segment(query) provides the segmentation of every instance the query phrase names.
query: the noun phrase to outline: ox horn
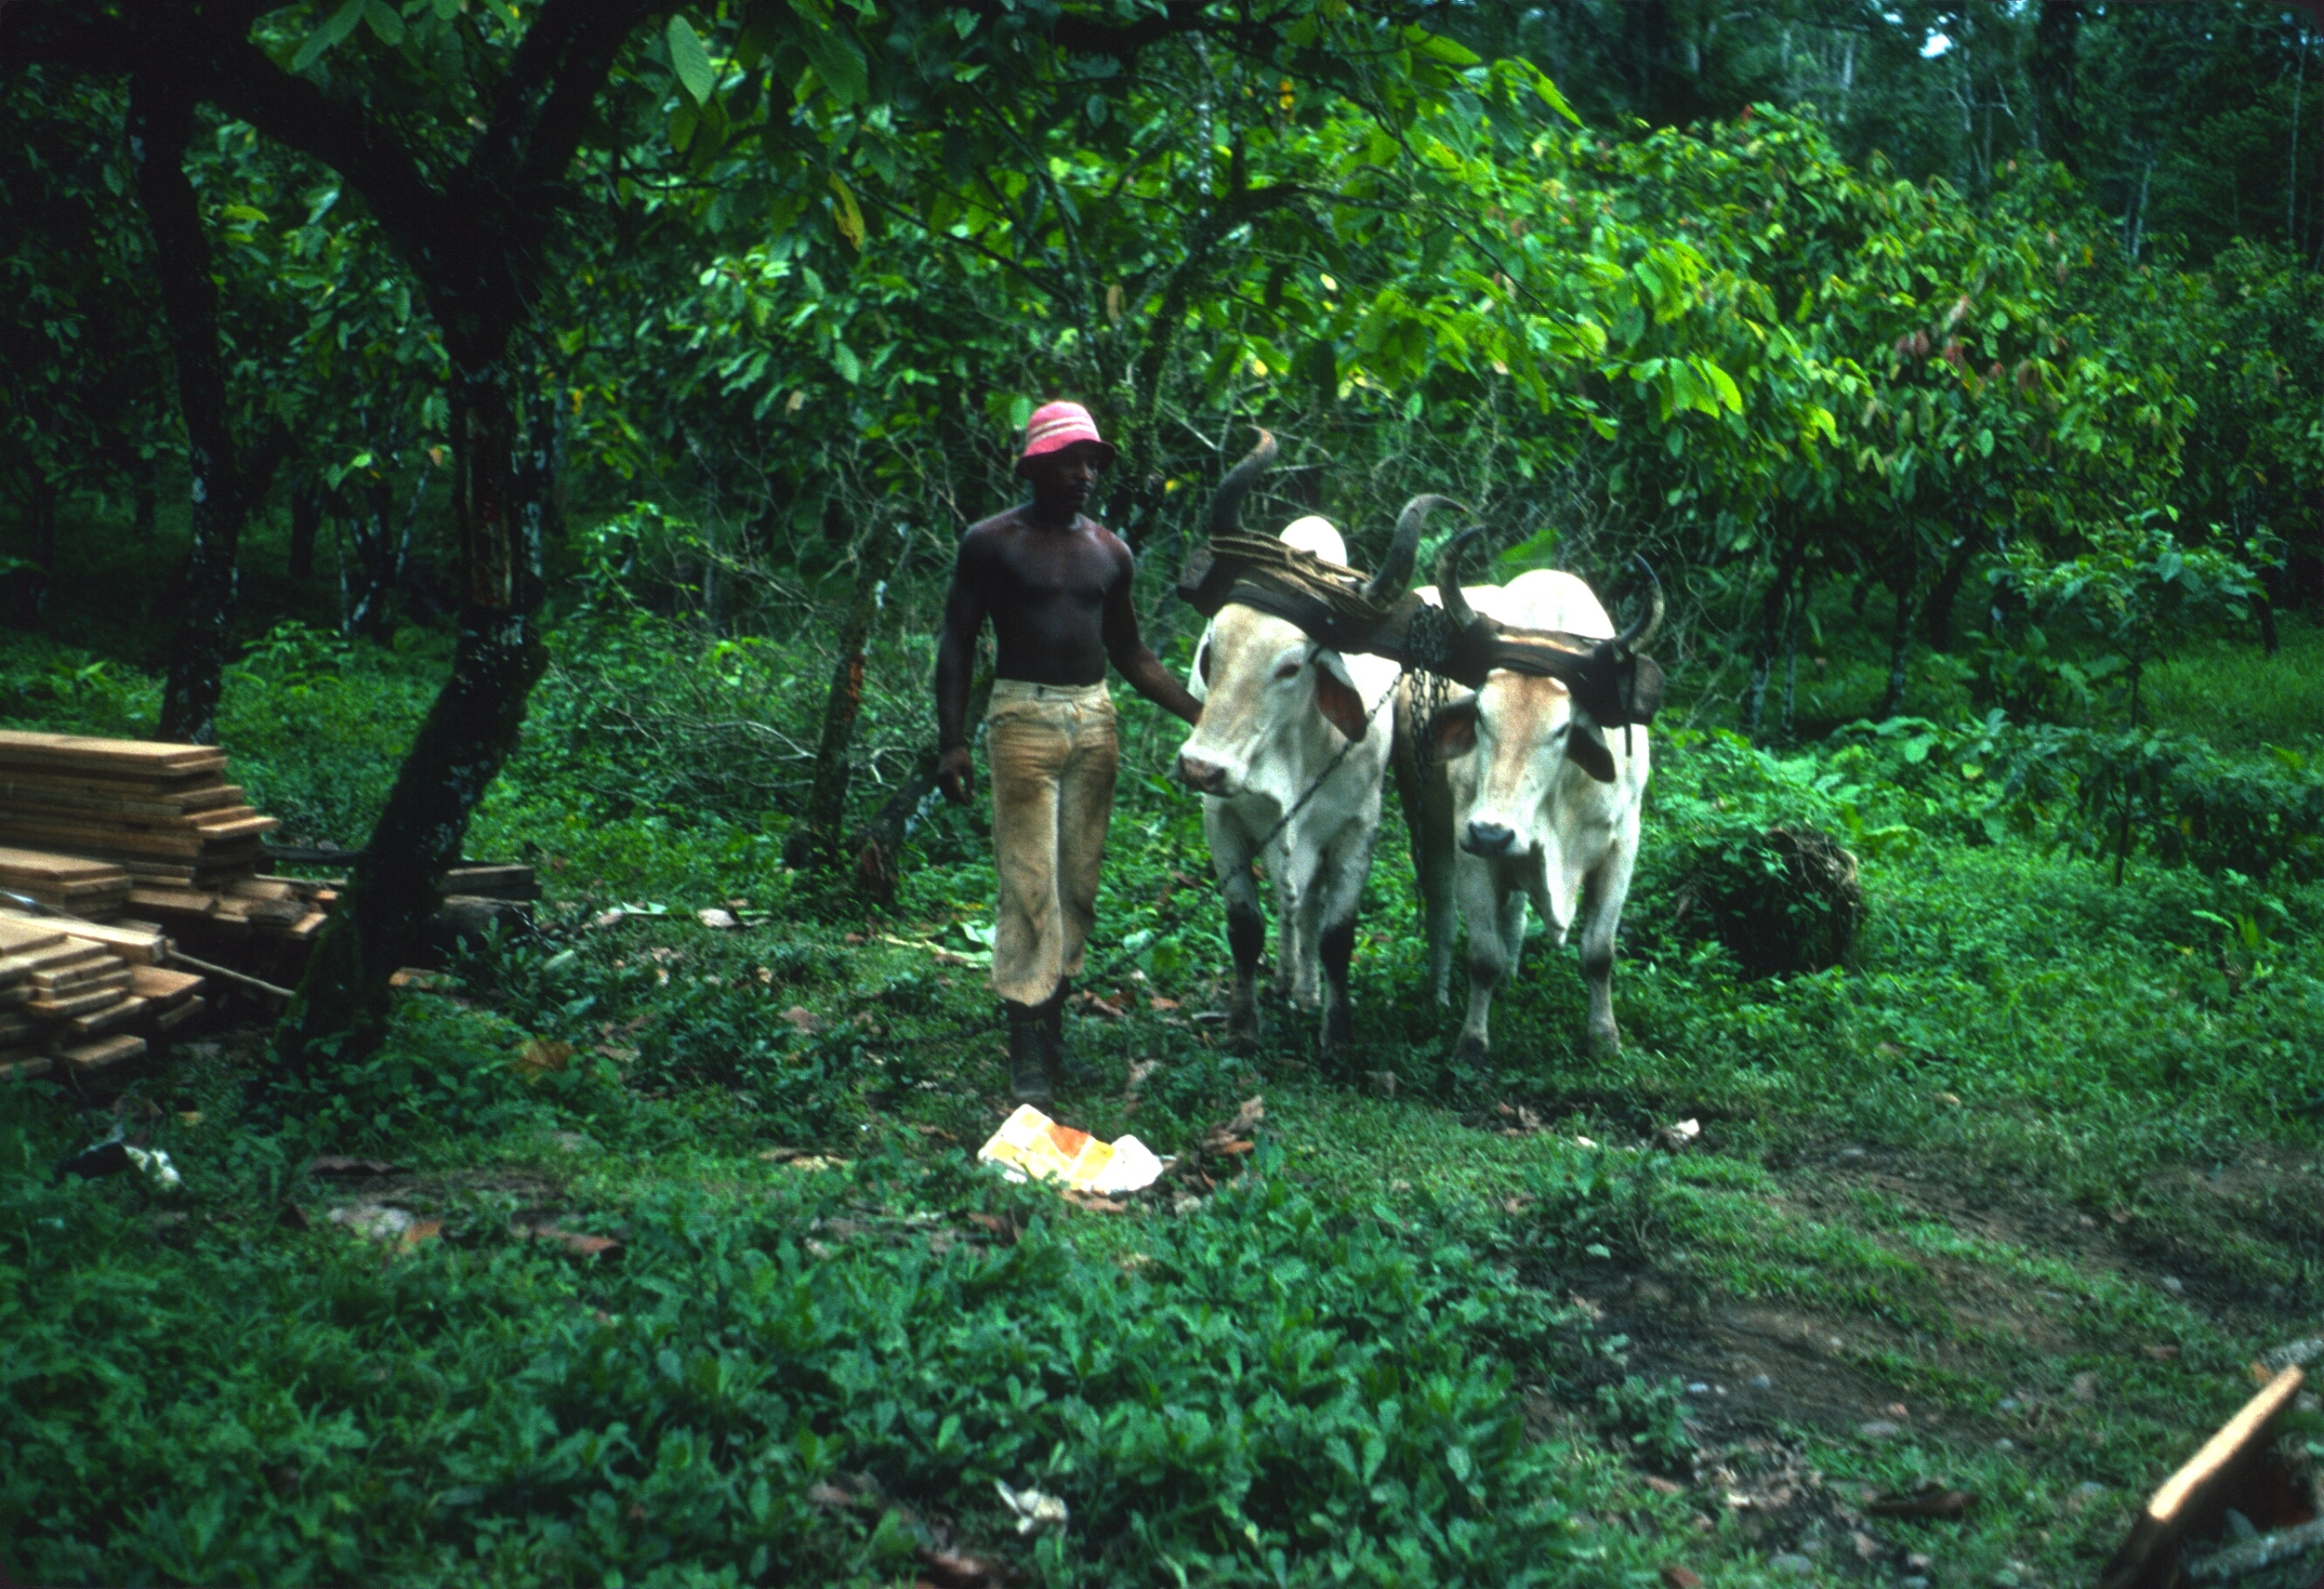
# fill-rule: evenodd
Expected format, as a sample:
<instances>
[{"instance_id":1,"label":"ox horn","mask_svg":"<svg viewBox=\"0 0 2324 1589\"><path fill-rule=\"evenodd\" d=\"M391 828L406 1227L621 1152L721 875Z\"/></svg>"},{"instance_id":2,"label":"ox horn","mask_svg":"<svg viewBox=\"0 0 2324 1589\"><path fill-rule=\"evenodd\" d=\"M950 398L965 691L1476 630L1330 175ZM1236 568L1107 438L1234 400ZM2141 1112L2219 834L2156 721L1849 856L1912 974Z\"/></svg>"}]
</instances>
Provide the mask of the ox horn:
<instances>
[{"instance_id":1,"label":"ox horn","mask_svg":"<svg viewBox=\"0 0 2324 1589\"><path fill-rule=\"evenodd\" d=\"M1242 501L1258 480L1268 470L1277 454L1277 444L1271 433L1262 428L1258 430L1258 440L1251 451L1224 476L1213 495L1209 518L1209 532L1212 536L1235 534L1239 526L1239 513Z\"/></svg>"},{"instance_id":2,"label":"ox horn","mask_svg":"<svg viewBox=\"0 0 2324 1589\"><path fill-rule=\"evenodd\" d=\"M1658 630L1665 614L1665 597L1657 577L1644 557L1633 553L1632 561L1649 583L1649 597L1646 612L1616 637L1616 645L1633 651L1648 643Z\"/></svg>"},{"instance_id":3,"label":"ox horn","mask_svg":"<svg viewBox=\"0 0 2324 1589\"><path fill-rule=\"evenodd\" d=\"M1459 629L1467 629L1477 621L1477 616L1467 602L1460 582L1459 563L1467 544L1484 533L1484 527L1478 524L1462 531L1442 549L1436 561L1435 578L1442 609Z\"/></svg>"},{"instance_id":4,"label":"ox horn","mask_svg":"<svg viewBox=\"0 0 2324 1589\"><path fill-rule=\"evenodd\" d=\"M1426 519L1435 509L1459 505L1442 495L1426 494L1411 497L1400 513L1386 559L1366 588L1366 594L1374 601L1385 602L1402 594L1409 586L1416 563L1418 546Z\"/></svg>"}]
</instances>

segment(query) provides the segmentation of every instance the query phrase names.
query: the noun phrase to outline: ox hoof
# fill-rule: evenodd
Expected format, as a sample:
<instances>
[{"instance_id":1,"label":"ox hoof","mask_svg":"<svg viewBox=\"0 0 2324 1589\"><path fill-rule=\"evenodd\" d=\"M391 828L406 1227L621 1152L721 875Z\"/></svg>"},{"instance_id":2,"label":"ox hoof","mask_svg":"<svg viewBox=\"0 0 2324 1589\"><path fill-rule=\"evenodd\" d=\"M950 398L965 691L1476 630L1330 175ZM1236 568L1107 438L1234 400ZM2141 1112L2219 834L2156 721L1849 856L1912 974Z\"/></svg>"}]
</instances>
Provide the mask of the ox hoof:
<instances>
[{"instance_id":1,"label":"ox hoof","mask_svg":"<svg viewBox=\"0 0 2324 1589\"><path fill-rule=\"evenodd\" d=\"M1482 1063L1489 1053L1488 1039L1465 1031L1457 1041L1451 1056L1452 1063L1457 1066L1474 1066Z\"/></svg>"},{"instance_id":2,"label":"ox hoof","mask_svg":"<svg viewBox=\"0 0 2324 1589\"><path fill-rule=\"evenodd\" d=\"M1586 1035L1585 1049L1589 1057L1595 1060L1613 1060L1621 1057L1622 1042L1618 1029L1611 1026L1591 1029Z\"/></svg>"},{"instance_id":3,"label":"ox hoof","mask_svg":"<svg viewBox=\"0 0 2324 1589\"><path fill-rule=\"evenodd\" d=\"M1321 1026L1319 1040L1319 1056L1328 1058L1335 1056L1352 1041L1352 1023L1344 1012L1327 1012Z\"/></svg>"}]
</instances>

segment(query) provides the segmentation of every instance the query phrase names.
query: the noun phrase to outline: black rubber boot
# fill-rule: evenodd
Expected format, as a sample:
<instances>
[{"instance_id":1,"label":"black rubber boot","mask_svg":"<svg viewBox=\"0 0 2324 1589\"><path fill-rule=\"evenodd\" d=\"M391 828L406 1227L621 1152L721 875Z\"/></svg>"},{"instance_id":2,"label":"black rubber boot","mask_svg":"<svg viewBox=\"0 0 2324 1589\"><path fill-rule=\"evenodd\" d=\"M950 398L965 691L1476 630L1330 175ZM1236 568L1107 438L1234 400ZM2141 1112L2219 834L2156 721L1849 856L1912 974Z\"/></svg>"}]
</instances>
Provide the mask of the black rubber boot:
<instances>
[{"instance_id":1,"label":"black rubber boot","mask_svg":"<svg viewBox=\"0 0 2324 1589\"><path fill-rule=\"evenodd\" d=\"M1050 1039L1041 1007L1008 1004L1004 1008L1008 1020L1010 1088L1013 1098L1022 1104L1047 1105L1054 1095L1049 1061Z\"/></svg>"},{"instance_id":2,"label":"black rubber boot","mask_svg":"<svg viewBox=\"0 0 2324 1589\"><path fill-rule=\"evenodd\" d=\"M1065 1040L1063 1025L1063 1008L1071 992L1070 984L1061 984L1057 990L1040 1009L1050 1080L1057 1087L1082 1088L1093 1085L1101 1079L1101 1072L1093 1066L1080 1060Z\"/></svg>"}]
</instances>

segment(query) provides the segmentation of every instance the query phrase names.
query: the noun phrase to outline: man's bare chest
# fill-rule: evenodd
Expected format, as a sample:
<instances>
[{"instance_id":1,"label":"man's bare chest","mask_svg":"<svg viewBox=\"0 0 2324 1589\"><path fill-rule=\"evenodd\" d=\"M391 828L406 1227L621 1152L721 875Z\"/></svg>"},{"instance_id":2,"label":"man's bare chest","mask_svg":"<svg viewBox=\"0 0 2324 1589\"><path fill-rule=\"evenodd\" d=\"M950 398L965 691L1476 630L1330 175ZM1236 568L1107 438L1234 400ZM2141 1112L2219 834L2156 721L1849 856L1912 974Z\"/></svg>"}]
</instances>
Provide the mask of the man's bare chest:
<instances>
[{"instance_id":1,"label":"man's bare chest","mask_svg":"<svg viewBox=\"0 0 2324 1589\"><path fill-rule=\"evenodd\" d=\"M993 569L997 602L1012 604L1048 605L1061 603L1096 608L1103 605L1117 573L1115 561L1091 536L1046 536L1037 534L1013 537L1000 549Z\"/></svg>"}]
</instances>

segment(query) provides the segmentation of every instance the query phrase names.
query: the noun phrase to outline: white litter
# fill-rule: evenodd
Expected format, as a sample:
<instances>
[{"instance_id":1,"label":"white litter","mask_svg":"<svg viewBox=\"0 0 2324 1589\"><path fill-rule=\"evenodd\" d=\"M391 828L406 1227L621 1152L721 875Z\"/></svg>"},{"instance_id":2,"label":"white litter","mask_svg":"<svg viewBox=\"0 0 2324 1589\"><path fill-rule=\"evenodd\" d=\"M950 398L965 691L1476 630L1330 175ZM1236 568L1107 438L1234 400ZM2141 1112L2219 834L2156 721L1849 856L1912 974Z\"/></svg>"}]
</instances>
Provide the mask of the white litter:
<instances>
[{"instance_id":1,"label":"white litter","mask_svg":"<svg viewBox=\"0 0 2324 1589\"><path fill-rule=\"evenodd\" d=\"M168 1154L162 1150L149 1150L125 1145L124 1151L134 1166L148 1176L160 1190L174 1191L181 1187L181 1177L171 1163Z\"/></svg>"},{"instance_id":2,"label":"white litter","mask_svg":"<svg viewBox=\"0 0 2324 1589\"><path fill-rule=\"evenodd\" d=\"M1068 1509L1062 1499L1033 1489L1014 1490L1004 1481L996 1479L996 1489L1004 1504L1017 1516L1017 1531L1022 1535L1050 1528L1063 1529L1069 1518Z\"/></svg>"},{"instance_id":3,"label":"white litter","mask_svg":"<svg viewBox=\"0 0 2324 1589\"><path fill-rule=\"evenodd\" d=\"M979 1151L979 1160L1000 1163L1007 1178L1017 1183L1031 1179L1061 1183L1065 1188L1105 1195L1140 1190L1159 1179L1168 1166L1132 1134L1109 1144L1076 1129L1057 1123L1029 1104L1019 1107Z\"/></svg>"}]
</instances>

